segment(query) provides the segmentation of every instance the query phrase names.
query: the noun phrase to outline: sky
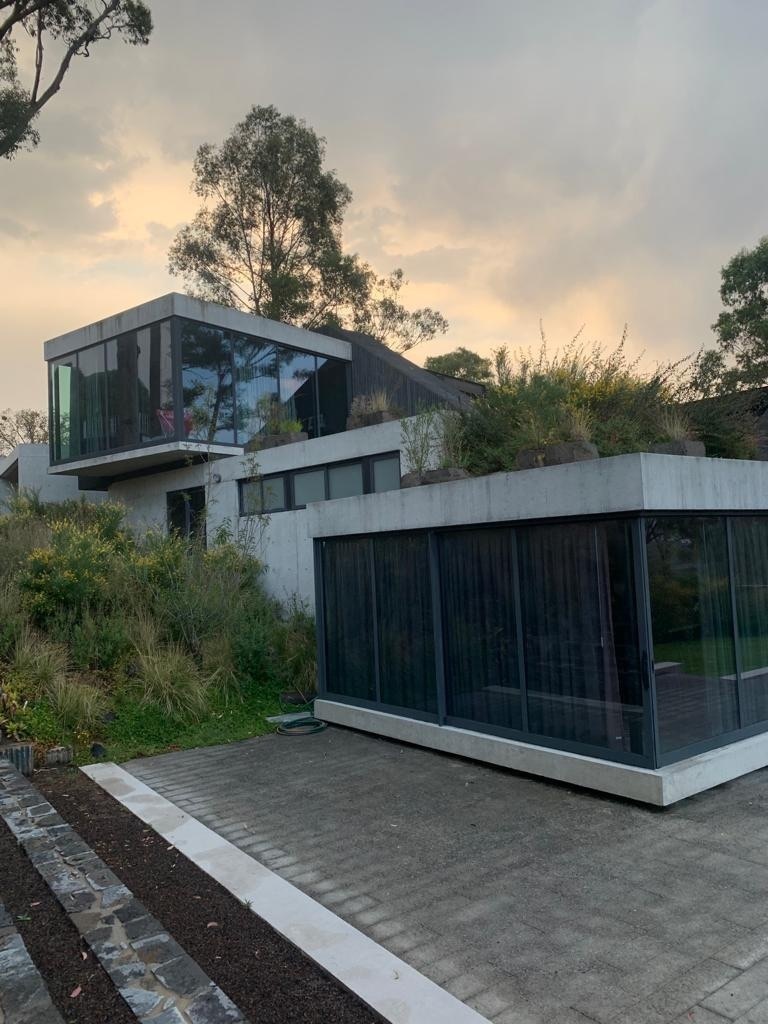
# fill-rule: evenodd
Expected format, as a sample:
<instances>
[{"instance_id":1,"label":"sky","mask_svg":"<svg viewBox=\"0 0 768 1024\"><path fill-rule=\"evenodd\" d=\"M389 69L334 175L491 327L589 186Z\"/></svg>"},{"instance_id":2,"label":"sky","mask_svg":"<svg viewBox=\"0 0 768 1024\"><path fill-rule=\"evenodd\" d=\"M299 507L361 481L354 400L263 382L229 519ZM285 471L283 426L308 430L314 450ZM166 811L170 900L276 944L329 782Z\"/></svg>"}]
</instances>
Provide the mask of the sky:
<instances>
[{"instance_id":1,"label":"sky","mask_svg":"<svg viewBox=\"0 0 768 1024\"><path fill-rule=\"evenodd\" d=\"M201 142L220 143L253 104L270 104L302 118L327 140L327 162L355 193L345 224L345 245L383 273L402 266L408 279L407 302L439 309L451 322L448 334L410 353L416 361L461 345L487 354L500 345L538 348L540 321L554 350L583 327L583 338L614 345L628 323L630 351L652 361L677 358L712 342L721 267L734 253L768 233L768 62L768 4L763 0L368 0L205 0L149 0L156 26L149 47L136 49L111 40L74 63L61 91L39 118L40 148L0 164L0 408L46 405L42 341L183 286L167 272L167 246L198 206L190 190L192 159Z\"/></svg>"}]
</instances>

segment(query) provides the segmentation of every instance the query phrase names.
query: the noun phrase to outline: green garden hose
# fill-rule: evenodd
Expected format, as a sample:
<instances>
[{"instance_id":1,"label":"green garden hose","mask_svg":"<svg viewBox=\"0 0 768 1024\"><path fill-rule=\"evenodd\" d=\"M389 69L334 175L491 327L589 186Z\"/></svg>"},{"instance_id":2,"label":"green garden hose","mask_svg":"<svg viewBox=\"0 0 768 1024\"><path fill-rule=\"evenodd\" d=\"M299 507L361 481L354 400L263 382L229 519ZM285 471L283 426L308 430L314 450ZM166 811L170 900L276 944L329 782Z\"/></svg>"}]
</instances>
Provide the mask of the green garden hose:
<instances>
[{"instance_id":1,"label":"green garden hose","mask_svg":"<svg viewBox=\"0 0 768 1024\"><path fill-rule=\"evenodd\" d=\"M289 722L285 722L280 724L277 729L277 733L281 735L293 736L300 735L309 735L321 732L327 727L327 723L312 717L306 717Z\"/></svg>"}]
</instances>

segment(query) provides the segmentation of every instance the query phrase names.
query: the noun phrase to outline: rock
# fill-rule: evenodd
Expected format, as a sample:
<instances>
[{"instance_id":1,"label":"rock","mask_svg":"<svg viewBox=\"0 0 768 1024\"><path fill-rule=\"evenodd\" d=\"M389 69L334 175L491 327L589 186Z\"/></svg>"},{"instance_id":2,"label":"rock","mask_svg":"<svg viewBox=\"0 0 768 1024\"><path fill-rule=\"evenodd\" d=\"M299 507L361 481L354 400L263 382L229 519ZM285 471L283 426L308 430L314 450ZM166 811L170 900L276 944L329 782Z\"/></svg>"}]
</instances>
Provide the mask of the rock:
<instances>
[{"instance_id":1,"label":"rock","mask_svg":"<svg viewBox=\"0 0 768 1024\"><path fill-rule=\"evenodd\" d=\"M422 485L449 482L454 480L470 478L469 472L462 467L442 467L442 468L427 470L420 474L416 472L405 473L401 478L401 489Z\"/></svg>"},{"instance_id":2,"label":"rock","mask_svg":"<svg viewBox=\"0 0 768 1024\"><path fill-rule=\"evenodd\" d=\"M587 441L570 441L545 446L544 451L545 465L550 466L566 464L576 462L593 460L599 458L599 454L595 445Z\"/></svg>"},{"instance_id":3,"label":"rock","mask_svg":"<svg viewBox=\"0 0 768 1024\"><path fill-rule=\"evenodd\" d=\"M92 757L102 758L107 756L107 749L101 744L96 742L91 745L90 752Z\"/></svg>"},{"instance_id":4,"label":"rock","mask_svg":"<svg viewBox=\"0 0 768 1024\"><path fill-rule=\"evenodd\" d=\"M703 442L696 440L685 440L660 443L652 446L651 453L693 457L704 457L707 453Z\"/></svg>"},{"instance_id":5,"label":"rock","mask_svg":"<svg viewBox=\"0 0 768 1024\"><path fill-rule=\"evenodd\" d=\"M522 470L537 468L545 466L544 449L523 449L518 452L515 460L517 469Z\"/></svg>"}]
</instances>

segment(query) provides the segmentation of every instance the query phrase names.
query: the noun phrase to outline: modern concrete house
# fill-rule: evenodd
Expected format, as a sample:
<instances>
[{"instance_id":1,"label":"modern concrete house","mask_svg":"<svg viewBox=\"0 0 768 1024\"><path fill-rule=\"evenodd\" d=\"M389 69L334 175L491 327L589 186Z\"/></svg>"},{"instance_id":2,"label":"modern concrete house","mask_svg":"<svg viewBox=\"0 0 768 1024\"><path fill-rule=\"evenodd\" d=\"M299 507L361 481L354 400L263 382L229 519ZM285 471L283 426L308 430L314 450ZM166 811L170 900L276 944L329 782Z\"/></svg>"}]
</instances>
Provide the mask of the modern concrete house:
<instances>
[{"instance_id":1,"label":"modern concrete house","mask_svg":"<svg viewBox=\"0 0 768 1024\"><path fill-rule=\"evenodd\" d=\"M768 764L768 463L640 454L402 489L402 426L397 420L346 430L352 399L385 390L405 418L427 404L462 409L472 401L472 386L426 372L364 335L304 331L174 294L47 342L51 417L51 472L125 502L133 526L208 531L260 528L262 512L270 518L259 540L271 591L281 599L297 594L316 607L321 690L315 711L328 721L663 806ZM304 439L273 447L267 445L300 428Z\"/></svg>"},{"instance_id":2,"label":"modern concrete house","mask_svg":"<svg viewBox=\"0 0 768 1024\"><path fill-rule=\"evenodd\" d=\"M50 475L124 503L134 528L172 528L186 534L204 526L210 537L222 530L262 529L256 513L270 517L259 550L268 568L266 584L281 600L296 594L310 605L314 603L312 545L306 530L306 506L313 502L398 488L405 467L401 455L401 426L397 419L351 430L346 429L353 397L383 392L400 415L410 416L426 406L465 407L482 387L427 372L368 336L342 330L330 334L308 331L174 293L46 342L45 352L49 370Z\"/></svg>"}]
</instances>

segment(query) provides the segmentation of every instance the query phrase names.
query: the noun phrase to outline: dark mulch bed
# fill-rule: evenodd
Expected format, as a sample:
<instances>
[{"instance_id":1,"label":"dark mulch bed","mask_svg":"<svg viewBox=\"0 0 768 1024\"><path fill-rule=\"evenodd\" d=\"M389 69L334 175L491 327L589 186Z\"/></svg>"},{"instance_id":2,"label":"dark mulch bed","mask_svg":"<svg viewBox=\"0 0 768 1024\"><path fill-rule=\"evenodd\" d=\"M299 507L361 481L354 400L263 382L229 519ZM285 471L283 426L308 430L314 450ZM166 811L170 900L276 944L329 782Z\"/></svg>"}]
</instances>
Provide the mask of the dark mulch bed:
<instances>
[{"instance_id":1,"label":"dark mulch bed","mask_svg":"<svg viewBox=\"0 0 768 1024\"><path fill-rule=\"evenodd\" d=\"M14 922L26 945L32 959L45 981L52 999L65 1021L74 1024L136 1024L136 1019L117 992L111 980L84 944L78 932L4 823L0 819L0 898L14 918ZM79 988L81 992L73 998L71 994Z\"/></svg>"},{"instance_id":2,"label":"dark mulch bed","mask_svg":"<svg viewBox=\"0 0 768 1024\"><path fill-rule=\"evenodd\" d=\"M381 1019L288 942L284 938L77 769L62 769L37 772L33 780L45 797L147 907L203 969L252 1021L262 1024L371 1024Z\"/></svg>"}]
</instances>

